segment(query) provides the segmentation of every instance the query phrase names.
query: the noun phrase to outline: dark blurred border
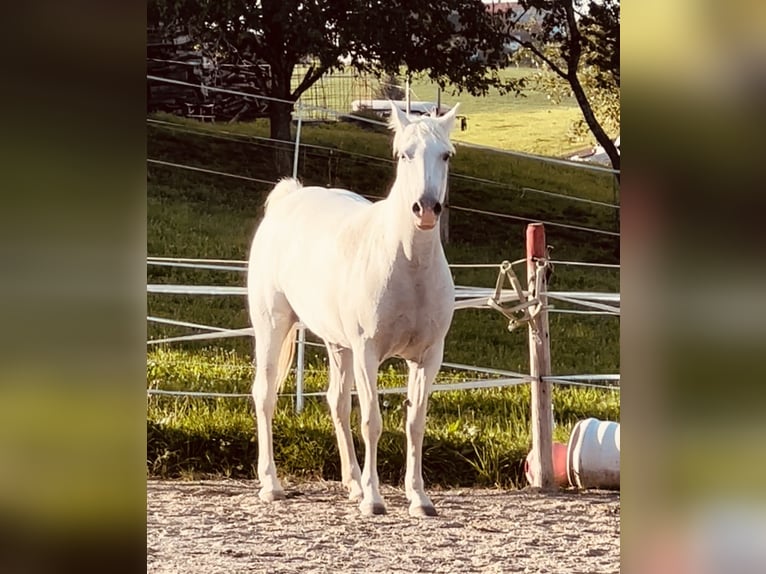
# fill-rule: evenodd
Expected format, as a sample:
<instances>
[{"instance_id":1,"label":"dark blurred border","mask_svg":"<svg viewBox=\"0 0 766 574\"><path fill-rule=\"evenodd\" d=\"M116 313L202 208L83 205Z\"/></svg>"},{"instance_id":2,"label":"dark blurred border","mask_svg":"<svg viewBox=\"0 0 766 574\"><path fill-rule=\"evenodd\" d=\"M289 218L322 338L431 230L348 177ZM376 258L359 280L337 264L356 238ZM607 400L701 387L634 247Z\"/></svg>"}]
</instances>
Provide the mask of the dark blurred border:
<instances>
[{"instance_id":1,"label":"dark blurred border","mask_svg":"<svg viewBox=\"0 0 766 574\"><path fill-rule=\"evenodd\" d=\"M4 6L3 87L0 93L3 188L0 301L0 461L0 572L141 572L145 567L145 215L144 66L145 4L128 2L33 2Z\"/></svg>"},{"instance_id":2,"label":"dark blurred border","mask_svg":"<svg viewBox=\"0 0 766 574\"><path fill-rule=\"evenodd\" d=\"M766 8L762 2L738 1L721 4L684 0L669 3L652 0L628 4L622 15L623 128L627 142L622 160L622 396L622 543L624 572L766 572L766 402L763 382L766 369L766 268L763 264L766 200L763 135L766 124Z\"/></svg>"}]
</instances>

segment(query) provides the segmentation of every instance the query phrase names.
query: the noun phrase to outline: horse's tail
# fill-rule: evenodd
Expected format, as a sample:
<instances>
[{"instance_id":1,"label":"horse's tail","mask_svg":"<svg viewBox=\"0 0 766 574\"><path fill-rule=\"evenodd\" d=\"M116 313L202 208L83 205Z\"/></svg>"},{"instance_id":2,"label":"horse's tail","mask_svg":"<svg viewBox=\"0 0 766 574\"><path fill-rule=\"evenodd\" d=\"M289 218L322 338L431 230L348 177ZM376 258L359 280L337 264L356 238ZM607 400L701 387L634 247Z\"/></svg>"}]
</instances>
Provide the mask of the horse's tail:
<instances>
[{"instance_id":1,"label":"horse's tail","mask_svg":"<svg viewBox=\"0 0 766 574\"><path fill-rule=\"evenodd\" d=\"M278 388L281 390L291 366L295 350L295 343L297 328L297 323L291 327L283 341L281 347L278 361L277 376Z\"/></svg>"},{"instance_id":2,"label":"horse's tail","mask_svg":"<svg viewBox=\"0 0 766 574\"><path fill-rule=\"evenodd\" d=\"M282 178L277 184L267 197L265 205L266 213L268 213L269 207L287 195L298 190L302 187L301 183L295 178Z\"/></svg>"}]
</instances>

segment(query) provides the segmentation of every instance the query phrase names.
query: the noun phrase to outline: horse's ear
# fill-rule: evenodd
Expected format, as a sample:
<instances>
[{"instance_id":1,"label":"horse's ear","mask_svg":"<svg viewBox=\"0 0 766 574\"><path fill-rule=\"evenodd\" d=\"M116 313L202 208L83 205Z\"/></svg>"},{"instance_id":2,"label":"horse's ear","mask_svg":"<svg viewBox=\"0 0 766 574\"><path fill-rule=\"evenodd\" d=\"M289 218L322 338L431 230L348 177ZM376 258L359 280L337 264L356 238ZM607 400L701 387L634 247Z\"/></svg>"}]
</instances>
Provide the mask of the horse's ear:
<instances>
[{"instance_id":1,"label":"horse's ear","mask_svg":"<svg viewBox=\"0 0 766 574\"><path fill-rule=\"evenodd\" d=\"M460 104L456 103L449 112L438 118L439 123L440 123L447 133L451 132L454 126L456 114Z\"/></svg>"},{"instance_id":2,"label":"horse's ear","mask_svg":"<svg viewBox=\"0 0 766 574\"><path fill-rule=\"evenodd\" d=\"M390 101L391 107L391 111L389 123L389 127L397 132L399 132L411 123L405 113L392 101Z\"/></svg>"}]
</instances>

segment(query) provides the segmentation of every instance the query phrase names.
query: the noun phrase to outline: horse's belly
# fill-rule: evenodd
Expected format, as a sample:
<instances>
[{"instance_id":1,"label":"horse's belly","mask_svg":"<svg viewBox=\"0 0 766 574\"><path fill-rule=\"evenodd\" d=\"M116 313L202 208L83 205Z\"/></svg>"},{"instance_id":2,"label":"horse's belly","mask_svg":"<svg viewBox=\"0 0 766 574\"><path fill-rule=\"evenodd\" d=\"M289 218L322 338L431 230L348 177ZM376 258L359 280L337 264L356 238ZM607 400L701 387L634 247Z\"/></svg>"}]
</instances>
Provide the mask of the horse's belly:
<instances>
[{"instance_id":1,"label":"horse's belly","mask_svg":"<svg viewBox=\"0 0 766 574\"><path fill-rule=\"evenodd\" d=\"M347 347L350 343L346 334L345 326L341 318L342 309L340 308L336 291L337 287L325 277L326 269L318 269L313 272L308 266L301 269L308 274L301 276L297 268L284 277L280 287L299 320L315 335L327 342Z\"/></svg>"},{"instance_id":2,"label":"horse's belly","mask_svg":"<svg viewBox=\"0 0 766 574\"><path fill-rule=\"evenodd\" d=\"M437 341L443 340L451 321L452 312L451 307L422 309L415 306L405 307L394 314L384 309L369 309L360 314L357 307L349 304L348 300L331 293L321 293L316 290L309 297L304 291L296 292L287 289L285 293L295 313L310 331L326 342L349 348L362 337L373 341L381 361L394 356L416 360ZM322 290L321 284L313 283L315 289ZM318 305L319 300L324 304Z\"/></svg>"},{"instance_id":3,"label":"horse's belly","mask_svg":"<svg viewBox=\"0 0 766 574\"><path fill-rule=\"evenodd\" d=\"M300 301L292 300L291 305L302 323L313 333L327 343L331 343L346 348L350 347L350 341L342 324L338 321L336 313L328 313L327 307L321 308L314 304L304 304Z\"/></svg>"}]
</instances>

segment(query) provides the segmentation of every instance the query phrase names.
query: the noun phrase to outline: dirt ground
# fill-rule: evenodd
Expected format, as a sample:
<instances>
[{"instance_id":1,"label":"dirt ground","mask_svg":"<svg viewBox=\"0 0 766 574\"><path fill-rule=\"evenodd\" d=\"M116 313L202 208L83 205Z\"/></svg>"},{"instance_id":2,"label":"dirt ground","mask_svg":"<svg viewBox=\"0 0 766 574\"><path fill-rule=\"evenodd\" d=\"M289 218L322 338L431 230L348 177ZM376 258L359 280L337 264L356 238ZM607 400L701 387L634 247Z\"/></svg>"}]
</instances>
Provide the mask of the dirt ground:
<instances>
[{"instance_id":1,"label":"dirt ground","mask_svg":"<svg viewBox=\"0 0 766 574\"><path fill-rule=\"evenodd\" d=\"M611 573L620 571L620 500L618 492L595 491L548 494L487 489L428 490L440 516L417 519L409 517L403 489L384 486L381 491L387 503L388 515L363 518L354 503L349 502L340 483L320 481L284 484L289 499L268 505L258 500L256 482L235 480L185 482L150 480L147 484L147 572L160 574L203 573L207 574L262 573L438 573Z\"/></svg>"}]
</instances>

